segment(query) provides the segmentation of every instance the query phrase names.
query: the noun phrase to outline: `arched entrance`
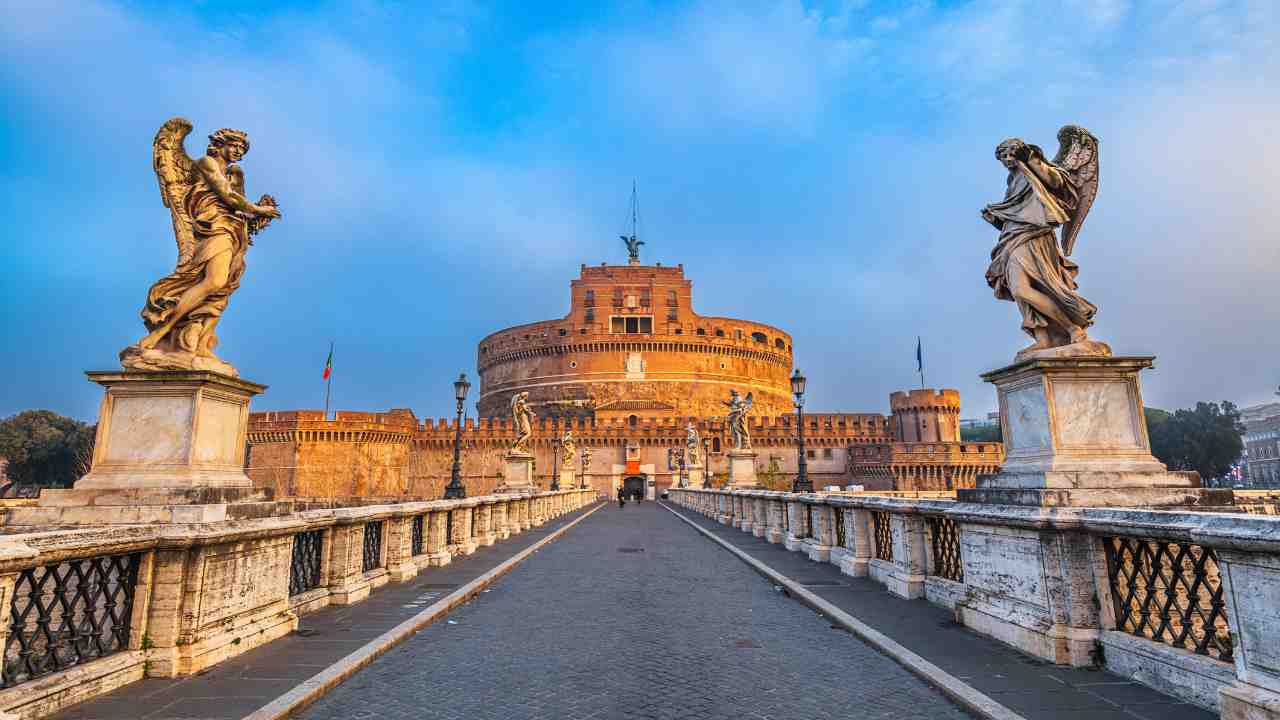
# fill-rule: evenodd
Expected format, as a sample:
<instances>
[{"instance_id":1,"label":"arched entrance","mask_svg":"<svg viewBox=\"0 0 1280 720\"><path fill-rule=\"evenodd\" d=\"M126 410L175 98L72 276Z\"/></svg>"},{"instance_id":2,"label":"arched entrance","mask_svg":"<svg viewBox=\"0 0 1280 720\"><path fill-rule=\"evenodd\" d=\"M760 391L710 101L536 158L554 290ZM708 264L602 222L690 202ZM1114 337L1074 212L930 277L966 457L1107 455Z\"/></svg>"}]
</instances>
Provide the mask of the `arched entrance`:
<instances>
[{"instance_id":1,"label":"arched entrance","mask_svg":"<svg viewBox=\"0 0 1280 720\"><path fill-rule=\"evenodd\" d=\"M645 495L646 481L645 477L639 475L626 477L623 482L623 492L628 500L641 501Z\"/></svg>"}]
</instances>

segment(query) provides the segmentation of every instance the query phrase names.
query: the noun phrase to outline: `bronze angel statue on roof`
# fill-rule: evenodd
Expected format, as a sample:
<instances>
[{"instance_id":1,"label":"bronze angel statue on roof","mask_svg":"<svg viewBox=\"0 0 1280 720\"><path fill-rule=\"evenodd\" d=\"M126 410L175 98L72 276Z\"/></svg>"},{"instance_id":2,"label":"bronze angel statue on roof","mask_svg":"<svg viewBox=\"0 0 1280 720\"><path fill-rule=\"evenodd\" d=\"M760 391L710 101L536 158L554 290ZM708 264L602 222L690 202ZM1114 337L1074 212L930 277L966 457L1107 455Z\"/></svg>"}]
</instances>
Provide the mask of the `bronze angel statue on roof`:
<instances>
[{"instance_id":1,"label":"bronze angel statue on roof","mask_svg":"<svg viewBox=\"0 0 1280 720\"><path fill-rule=\"evenodd\" d=\"M982 217L1000 231L985 278L998 299L1015 301L1021 314L1023 330L1033 337L1034 343L1018 353L1016 360L1048 356L1111 355L1108 345L1088 339L1087 331L1098 308L1076 292L1079 267L1069 259L1082 225L1096 197L1099 182L1098 141L1087 129L1069 124L1058 131L1059 151L1051 162L1039 147L1016 138L1004 140L996 149L996 158L1009 170L1005 198L982 209ZM1061 238L1055 237L1055 229L1060 229Z\"/></svg>"},{"instance_id":2,"label":"bronze angel statue on roof","mask_svg":"<svg viewBox=\"0 0 1280 720\"><path fill-rule=\"evenodd\" d=\"M158 130L153 145L153 163L165 207L169 208L179 253L174 271L151 286L141 315L149 334L119 354L124 368L144 370L201 369L237 376L235 368L216 357L217 336L215 328L245 270L245 255L252 237L281 215L272 196L264 194L255 204L245 197L243 170L236 164L250 149L246 132L224 128L211 134L205 155L195 161L186 154L182 143L193 127L185 118L171 118Z\"/></svg>"}]
</instances>

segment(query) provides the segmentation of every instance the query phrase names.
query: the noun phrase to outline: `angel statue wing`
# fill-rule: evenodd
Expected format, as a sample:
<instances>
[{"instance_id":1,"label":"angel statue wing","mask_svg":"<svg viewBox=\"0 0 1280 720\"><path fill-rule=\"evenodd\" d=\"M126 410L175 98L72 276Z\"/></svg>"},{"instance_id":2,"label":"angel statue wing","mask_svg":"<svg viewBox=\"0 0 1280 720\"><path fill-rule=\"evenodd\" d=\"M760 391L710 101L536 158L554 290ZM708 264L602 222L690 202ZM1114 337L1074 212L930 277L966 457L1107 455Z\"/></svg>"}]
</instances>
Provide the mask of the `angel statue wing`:
<instances>
[{"instance_id":1,"label":"angel statue wing","mask_svg":"<svg viewBox=\"0 0 1280 720\"><path fill-rule=\"evenodd\" d=\"M193 127L190 121L176 116L165 122L158 131L153 142L153 165L160 188L163 203L171 211L173 226L178 247L178 266L186 263L194 253L195 240L192 229L192 220L187 212L185 203L186 197L196 182L194 162L185 152L183 142Z\"/></svg>"},{"instance_id":2,"label":"angel statue wing","mask_svg":"<svg viewBox=\"0 0 1280 720\"><path fill-rule=\"evenodd\" d=\"M748 391L745 401L743 409L743 413L744 415L752 408L753 404L753 393Z\"/></svg>"},{"instance_id":3,"label":"angel statue wing","mask_svg":"<svg viewBox=\"0 0 1280 720\"><path fill-rule=\"evenodd\" d=\"M1075 125L1066 125L1058 131L1059 151L1052 162L1067 174L1075 188L1077 199L1076 206L1071 213L1071 218L1062 228L1061 242L1064 255L1070 256L1080 229L1097 195L1099 180L1099 155L1098 140L1085 128Z\"/></svg>"}]
</instances>

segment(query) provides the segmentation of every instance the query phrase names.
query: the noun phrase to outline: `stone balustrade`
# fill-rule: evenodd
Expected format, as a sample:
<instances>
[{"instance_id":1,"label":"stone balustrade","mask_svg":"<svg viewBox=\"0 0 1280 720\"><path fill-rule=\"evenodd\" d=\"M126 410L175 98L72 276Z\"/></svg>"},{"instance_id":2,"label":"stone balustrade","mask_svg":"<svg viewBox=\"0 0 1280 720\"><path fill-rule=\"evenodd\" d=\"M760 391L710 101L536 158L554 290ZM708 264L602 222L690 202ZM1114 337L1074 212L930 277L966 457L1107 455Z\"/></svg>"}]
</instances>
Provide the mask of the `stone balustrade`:
<instances>
[{"instance_id":1,"label":"stone balustrade","mask_svg":"<svg viewBox=\"0 0 1280 720\"><path fill-rule=\"evenodd\" d=\"M941 498L906 498L859 494L802 494L757 490L672 489L674 503L807 555L812 561L834 563L844 574L869 577L902 598L920 598L953 609L958 622L1043 659L1070 666L1098 665L1235 720L1280 718L1280 517L1257 514L1098 508L1012 506L958 502Z\"/></svg>"},{"instance_id":2,"label":"stone balustrade","mask_svg":"<svg viewBox=\"0 0 1280 720\"><path fill-rule=\"evenodd\" d=\"M39 717L144 677L170 677L194 673L295 631L299 616L326 606L357 603L388 582L405 582L424 572L595 502L595 490L570 490L305 511L286 516L190 525L109 526L13 534L0 538L0 643L5 649L0 674L0 716Z\"/></svg>"}]
</instances>

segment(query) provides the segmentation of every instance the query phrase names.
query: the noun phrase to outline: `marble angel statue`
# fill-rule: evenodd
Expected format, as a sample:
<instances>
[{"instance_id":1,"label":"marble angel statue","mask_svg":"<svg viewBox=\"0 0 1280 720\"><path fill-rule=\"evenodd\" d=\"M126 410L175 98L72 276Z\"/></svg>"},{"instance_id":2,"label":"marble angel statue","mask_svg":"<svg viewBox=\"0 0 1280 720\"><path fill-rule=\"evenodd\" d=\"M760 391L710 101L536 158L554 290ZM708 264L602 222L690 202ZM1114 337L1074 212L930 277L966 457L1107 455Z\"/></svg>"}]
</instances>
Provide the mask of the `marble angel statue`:
<instances>
[{"instance_id":1,"label":"marble angel statue","mask_svg":"<svg viewBox=\"0 0 1280 720\"><path fill-rule=\"evenodd\" d=\"M753 393L749 392L744 399L736 390L730 390L731 398L727 401L720 402L729 408L726 420L732 434L734 449L739 450L751 450L751 444L747 420L747 414L753 405Z\"/></svg>"},{"instance_id":2,"label":"marble angel statue","mask_svg":"<svg viewBox=\"0 0 1280 720\"><path fill-rule=\"evenodd\" d=\"M997 298L1016 302L1022 318L1022 328L1035 342L1018 353L1017 360L1044 356L1111 355L1106 344L1090 340L1086 331L1092 324L1097 308L1076 292L1079 267L1069 259L1081 228L1096 197L1099 181L1099 148L1097 138L1080 126L1066 125L1058 133L1059 149L1053 160L1048 160L1040 147L1012 137L1000 143L994 155L1009 170L1004 200L985 206L981 216L1000 232L985 278Z\"/></svg>"},{"instance_id":3,"label":"marble angel statue","mask_svg":"<svg viewBox=\"0 0 1280 720\"><path fill-rule=\"evenodd\" d=\"M170 210L178 252L175 270L151 286L141 315L149 334L119 354L124 368L146 370L210 370L236 376L236 369L213 354L218 341L215 329L245 271L245 253L254 236L281 214L272 196L264 195L255 203L246 199L243 172L238 163L250 149L246 132L225 128L211 134L205 154L195 161L186 154L183 144L193 125L184 118L171 118L159 129L153 143L153 163L164 205Z\"/></svg>"},{"instance_id":4,"label":"marble angel statue","mask_svg":"<svg viewBox=\"0 0 1280 720\"><path fill-rule=\"evenodd\" d=\"M686 429L686 455L689 465L694 466L700 466L701 439L695 426L692 422L688 422Z\"/></svg>"},{"instance_id":5,"label":"marble angel statue","mask_svg":"<svg viewBox=\"0 0 1280 720\"><path fill-rule=\"evenodd\" d=\"M516 393L512 396L510 409L512 414L513 426L517 436L509 451L513 454L530 454L527 444L532 435L532 421L536 416L529 406L528 399L528 391Z\"/></svg>"},{"instance_id":6,"label":"marble angel statue","mask_svg":"<svg viewBox=\"0 0 1280 720\"><path fill-rule=\"evenodd\" d=\"M576 449L576 443L571 430L566 430L561 440L561 445L563 449L562 469L567 470L573 470L574 464Z\"/></svg>"}]
</instances>

